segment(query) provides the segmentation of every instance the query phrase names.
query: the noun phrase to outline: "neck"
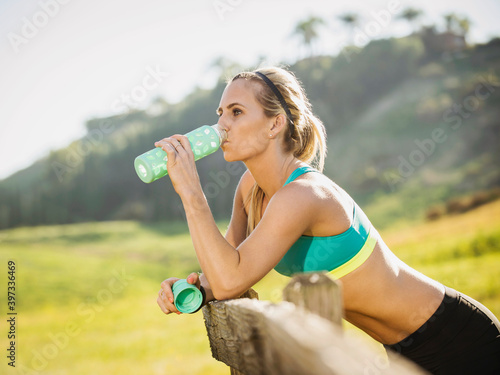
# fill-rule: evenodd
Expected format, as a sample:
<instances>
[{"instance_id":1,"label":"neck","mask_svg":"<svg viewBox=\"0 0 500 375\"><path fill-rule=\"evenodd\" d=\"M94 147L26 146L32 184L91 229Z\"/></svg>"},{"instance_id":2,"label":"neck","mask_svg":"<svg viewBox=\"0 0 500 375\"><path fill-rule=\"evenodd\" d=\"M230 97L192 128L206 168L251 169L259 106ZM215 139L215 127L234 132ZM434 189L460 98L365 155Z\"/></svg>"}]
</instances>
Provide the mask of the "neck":
<instances>
[{"instance_id":1,"label":"neck","mask_svg":"<svg viewBox=\"0 0 500 375\"><path fill-rule=\"evenodd\" d=\"M262 153L260 157L245 161L246 166L252 174L256 182L262 189L268 199L271 199L274 194L285 184L286 180L293 171L303 163L291 154L280 154L272 156L267 153Z\"/></svg>"}]
</instances>

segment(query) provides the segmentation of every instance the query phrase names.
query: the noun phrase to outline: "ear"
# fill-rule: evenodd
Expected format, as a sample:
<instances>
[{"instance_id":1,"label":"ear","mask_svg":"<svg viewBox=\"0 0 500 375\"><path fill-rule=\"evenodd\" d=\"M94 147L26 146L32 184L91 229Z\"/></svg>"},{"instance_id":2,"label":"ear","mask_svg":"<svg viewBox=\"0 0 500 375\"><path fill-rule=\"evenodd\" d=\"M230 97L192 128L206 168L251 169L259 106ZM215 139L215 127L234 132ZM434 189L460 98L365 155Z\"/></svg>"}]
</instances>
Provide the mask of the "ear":
<instances>
[{"instance_id":1,"label":"ear","mask_svg":"<svg viewBox=\"0 0 500 375\"><path fill-rule=\"evenodd\" d=\"M287 118L284 114L280 114L275 117L275 118L272 125L271 130L270 128L271 133L275 135L279 133L286 127L287 123Z\"/></svg>"}]
</instances>

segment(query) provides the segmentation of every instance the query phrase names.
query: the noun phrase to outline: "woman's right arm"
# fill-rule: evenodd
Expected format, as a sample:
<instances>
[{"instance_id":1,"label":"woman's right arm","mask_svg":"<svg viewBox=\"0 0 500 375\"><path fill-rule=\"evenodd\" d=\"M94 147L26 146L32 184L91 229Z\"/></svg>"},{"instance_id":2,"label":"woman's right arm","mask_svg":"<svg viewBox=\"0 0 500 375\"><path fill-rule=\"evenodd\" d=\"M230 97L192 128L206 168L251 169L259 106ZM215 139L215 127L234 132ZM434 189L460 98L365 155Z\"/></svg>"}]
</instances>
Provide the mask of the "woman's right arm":
<instances>
[{"instance_id":1,"label":"woman's right arm","mask_svg":"<svg viewBox=\"0 0 500 375\"><path fill-rule=\"evenodd\" d=\"M244 202L247 195L253 186L255 181L248 170L242 176L235 193L231 219L225 237L228 242L236 248L246 239L247 218L247 213L244 206ZM175 313L180 314L173 303L172 286L179 278L169 278L162 282L157 302L162 311L166 314ZM199 287L200 285L204 288L206 295L205 303L215 299L209 283L204 274L191 273L187 278L188 283L193 284Z\"/></svg>"}]
</instances>

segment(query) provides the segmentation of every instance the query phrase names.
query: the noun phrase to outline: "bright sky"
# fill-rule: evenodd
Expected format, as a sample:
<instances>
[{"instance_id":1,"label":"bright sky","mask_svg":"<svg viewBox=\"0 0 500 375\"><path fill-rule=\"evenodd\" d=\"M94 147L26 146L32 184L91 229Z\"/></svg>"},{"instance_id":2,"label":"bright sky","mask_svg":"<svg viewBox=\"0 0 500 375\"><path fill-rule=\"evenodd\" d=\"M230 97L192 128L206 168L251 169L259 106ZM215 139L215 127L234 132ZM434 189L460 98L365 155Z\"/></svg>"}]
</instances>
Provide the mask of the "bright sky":
<instances>
[{"instance_id":1,"label":"bright sky","mask_svg":"<svg viewBox=\"0 0 500 375\"><path fill-rule=\"evenodd\" d=\"M28 166L51 150L64 147L72 141L85 135L84 123L89 118L121 113L125 100L142 109L155 96L161 95L171 102L178 102L196 86L212 87L217 72L209 67L215 59L221 56L248 66L254 66L262 55L267 63L292 62L302 55L299 39L291 36L297 22L310 15L317 15L329 22L321 31L322 39L318 46L319 52L334 54L347 42L347 32L335 16L352 10L362 16L359 33L371 22L376 22L376 14L387 12L391 3L398 5L398 11L410 6L424 10L424 23L443 24L441 16L452 11L466 16L472 21L470 42L483 42L500 35L500 2L496 0L469 1L435 0L336 1L326 0L199 0L179 1L157 0L0 0L0 160L0 179ZM394 17L381 27L375 38L391 35L403 36L409 33L410 26Z\"/></svg>"}]
</instances>

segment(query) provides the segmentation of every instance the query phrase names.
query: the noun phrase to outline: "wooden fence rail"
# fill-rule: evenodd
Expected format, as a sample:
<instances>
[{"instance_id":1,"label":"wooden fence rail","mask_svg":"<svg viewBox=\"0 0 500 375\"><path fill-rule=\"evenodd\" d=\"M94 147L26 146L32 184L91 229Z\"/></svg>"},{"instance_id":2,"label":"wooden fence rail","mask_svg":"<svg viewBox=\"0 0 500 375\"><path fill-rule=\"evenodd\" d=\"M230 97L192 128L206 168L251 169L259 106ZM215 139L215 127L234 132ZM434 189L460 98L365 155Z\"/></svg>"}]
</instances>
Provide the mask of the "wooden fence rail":
<instances>
[{"instance_id":1,"label":"wooden fence rail","mask_svg":"<svg viewBox=\"0 0 500 375\"><path fill-rule=\"evenodd\" d=\"M258 375L368 375L384 374L391 375L413 375L426 373L401 357L375 351L360 339L343 334L341 326L342 312L341 286L324 273L300 274L293 278L283 291L284 301L277 304L259 300L257 295L252 289L239 299L211 302L202 309L213 357L231 367L231 374Z\"/></svg>"}]
</instances>

